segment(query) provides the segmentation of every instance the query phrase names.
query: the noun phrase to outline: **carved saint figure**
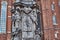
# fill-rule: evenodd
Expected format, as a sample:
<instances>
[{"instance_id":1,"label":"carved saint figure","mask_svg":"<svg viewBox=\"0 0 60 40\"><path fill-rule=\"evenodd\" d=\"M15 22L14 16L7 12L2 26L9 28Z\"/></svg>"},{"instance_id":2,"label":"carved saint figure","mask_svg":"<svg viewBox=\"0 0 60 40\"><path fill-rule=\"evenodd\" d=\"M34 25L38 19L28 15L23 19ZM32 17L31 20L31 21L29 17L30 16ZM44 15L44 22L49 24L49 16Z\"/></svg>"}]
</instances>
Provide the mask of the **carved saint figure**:
<instances>
[{"instance_id":1,"label":"carved saint figure","mask_svg":"<svg viewBox=\"0 0 60 40\"><path fill-rule=\"evenodd\" d=\"M17 6L13 15L12 13L12 26L13 30L12 28L13 36L14 40L35 40L35 37L37 37L36 40L39 40L39 35L37 34L36 36L35 31L38 24L37 21L37 13L40 11L38 9L34 7L35 8L28 7L30 6L25 6L21 8L20 9L20 5L18 8Z\"/></svg>"}]
</instances>

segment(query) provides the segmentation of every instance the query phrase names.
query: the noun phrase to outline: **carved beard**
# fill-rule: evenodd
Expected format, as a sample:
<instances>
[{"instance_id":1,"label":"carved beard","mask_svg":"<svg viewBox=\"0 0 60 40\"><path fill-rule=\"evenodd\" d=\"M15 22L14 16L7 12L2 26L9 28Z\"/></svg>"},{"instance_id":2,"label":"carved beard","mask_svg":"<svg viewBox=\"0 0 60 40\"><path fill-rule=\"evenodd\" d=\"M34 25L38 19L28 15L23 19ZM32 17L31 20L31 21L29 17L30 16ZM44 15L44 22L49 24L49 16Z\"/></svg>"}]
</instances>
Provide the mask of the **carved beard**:
<instances>
[{"instance_id":1,"label":"carved beard","mask_svg":"<svg viewBox=\"0 0 60 40\"><path fill-rule=\"evenodd\" d=\"M32 10L33 9L29 8L25 7L24 9L24 13L29 14Z\"/></svg>"}]
</instances>

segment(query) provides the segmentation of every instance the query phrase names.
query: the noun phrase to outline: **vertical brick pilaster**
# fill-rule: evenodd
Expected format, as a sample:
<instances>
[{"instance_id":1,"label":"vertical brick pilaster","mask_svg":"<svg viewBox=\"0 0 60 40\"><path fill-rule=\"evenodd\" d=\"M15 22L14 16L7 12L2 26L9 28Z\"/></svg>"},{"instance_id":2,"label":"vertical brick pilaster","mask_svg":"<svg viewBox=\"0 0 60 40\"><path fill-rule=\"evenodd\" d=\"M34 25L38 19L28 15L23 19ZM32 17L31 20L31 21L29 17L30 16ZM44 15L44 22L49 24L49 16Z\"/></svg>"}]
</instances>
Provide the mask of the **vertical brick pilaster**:
<instances>
[{"instance_id":1,"label":"vertical brick pilaster","mask_svg":"<svg viewBox=\"0 0 60 40\"><path fill-rule=\"evenodd\" d=\"M44 33L44 40L53 40L54 38L54 31L53 33L54 30L53 29L52 18L51 5L51 0L41 0L42 7L42 11L43 21ZM53 36L52 37L52 35L53 35Z\"/></svg>"},{"instance_id":2,"label":"vertical brick pilaster","mask_svg":"<svg viewBox=\"0 0 60 40\"><path fill-rule=\"evenodd\" d=\"M11 7L12 3L11 5L12 1L13 0L7 0L8 4L7 8L8 6L7 12L8 10L7 17L7 40L11 40L11 26L12 28L11 23Z\"/></svg>"}]
</instances>

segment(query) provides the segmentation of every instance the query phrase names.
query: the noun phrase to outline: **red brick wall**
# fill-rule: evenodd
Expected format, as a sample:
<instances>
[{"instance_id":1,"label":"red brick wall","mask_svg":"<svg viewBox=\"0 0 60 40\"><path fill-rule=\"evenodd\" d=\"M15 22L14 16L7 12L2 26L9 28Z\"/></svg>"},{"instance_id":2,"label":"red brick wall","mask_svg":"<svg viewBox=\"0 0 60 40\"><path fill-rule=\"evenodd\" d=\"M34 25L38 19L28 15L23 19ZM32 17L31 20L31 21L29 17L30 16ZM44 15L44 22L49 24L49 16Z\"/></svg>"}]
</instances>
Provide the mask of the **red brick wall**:
<instances>
[{"instance_id":1,"label":"red brick wall","mask_svg":"<svg viewBox=\"0 0 60 40\"><path fill-rule=\"evenodd\" d=\"M59 32L58 34L58 38L56 39L60 40L60 17L59 14L60 16L58 5L58 0L41 0L42 8L43 19L43 23L44 35L44 40L56 40L54 35L56 30L57 31ZM55 11L54 11L56 14L57 21L57 25L54 26L52 22L52 15L51 6L51 2L55 1L53 2L55 2Z\"/></svg>"},{"instance_id":2,"label":"red brick wall","mask_svg":"<svg viewBox=\"0 0 60 40\"><path fill-rule=\"evenodd\" d=\"M8 7L7 11L8 9L7 14L7 39L5 40L11 40L11 26L12 28L11 24L11 20L12 22L11 17L12 14L11 13L11 8L13 1L14 0L7 0L8 4L7 8Z\"/></svg>"},{"instance_id":3,"label":"red brick wall","mask_svg":"<svg viewBox=\"0 0 60 40\"><path fill-rule=\"evenodd\" d=\"M59 10L60 10L58 5L58 1L55 0L56 4L56 10L57 22L58 25L56 25L56 29L59 33L58 34L58 38L56 39L60 40L60 14Z\"/></svg>"},{"instance_id":4,"label":"red brick wall","mask_svg":"<svg viewBox=\"0 0 60 40\"><path fill-rule=\"evenodd\" d=\"M11 11L10 13L12 2L14 0L6 0L8 4L7 7L7 23L6 27L7 25L6 30L7 28L6 33L7 34L0 34L0 40L11 40ZM0 5L1 5L1 1L3 0L0 0ZM1 8L1 6L0 7ZM1 10L1 9L0 9L0 10Z\"/></svg>"},{"instance_id":5,"label":"red brick wall","mask_svg":"<svg viewBox=\"0 0 60 40\"><path fill-rule=\"evenodd\" d=\"M0 1L0 10L1 8L1 0ZM1 12L1 9L0 11ZM1 13L0 14L1 16Z\"/></svg>"},{"instance_id":6,"label":"red brick wall","mask_svg":"<svg viewBox=\"0 0 60 40\"><path fill-rule=\"evenodd\" d=\"M53 31L52 33L53 29L52 22L52 18L51 5L51 0L41 0L42 8L42 13L43 19L43 23L44 35L44 40L53 40Z\"/></svg>"},{"instance_id":7,"label":"red brick wall","mask_svg":"<svg viewBox=\"0 0 60 40\"><path fill-rule=\"evenodd\" d=\"M0 40L6 40L6 34L0 34Z\"/></svg>"},{"instance_id":8,"label":"red brick wall","mask_svg":"<svg viewBox=\"0 0 60 40\"><path fill-rule=\"evenodd\" d=\"M42 20L43 21L43 28L44 30L43 31L44 31L44 38L43 38L44 40L57 40L58 39L58 40L60 40L60 12L59 12L60 9L58 5L58 0L41 0L39 4L41 4L41 7L42 7L42 18L43 20ZM1 40L11 40L11 17L10 16L11 16L11 12L10 13L11 6L13 2L13 0L7 0L8 3L8 9L7 10L9 11L7 12L7 34L1 34L0 37ZM53 1L55 2L55 13L56 13L56 18L57 18L57 25L54 26L52 22L52 11L51 11L51 4ZM58 31L58 38L57 39L55 39L54 33L55 33L55 31ZM1 1L1 0L0 0ZM1 3L1 2L0 3ZM0 7L1 8L1 7Z\"/></svg>"}]
</instances>

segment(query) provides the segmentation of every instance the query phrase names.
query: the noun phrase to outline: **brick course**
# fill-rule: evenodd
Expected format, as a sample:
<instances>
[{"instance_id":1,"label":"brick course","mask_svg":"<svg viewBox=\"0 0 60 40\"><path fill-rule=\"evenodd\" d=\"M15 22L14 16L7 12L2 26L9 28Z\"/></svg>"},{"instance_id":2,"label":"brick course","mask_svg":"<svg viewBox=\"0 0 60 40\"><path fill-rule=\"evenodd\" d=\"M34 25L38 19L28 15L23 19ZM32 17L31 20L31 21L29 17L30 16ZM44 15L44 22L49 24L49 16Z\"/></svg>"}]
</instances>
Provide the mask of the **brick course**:
<instances>
[{"instance_id":1,"label":"brick course","mask_svg":"<svg viewBox=\"0 0 60 40\"><path fill-rule=\"evenodd\" d=\"M44 40L60 40L60 11L59 11L60 10L60 7L58 6L58 0L41 0L41 1L39 1L39 4L41 4L42 9L41 9L42 10L42 22L43 24L42 25L44 26L42 28L43 28L43 31L44 33L43 33L44 34L44 38L43 38ZM0 38L1 40L11 40L11 17L10 16L11 16L11 12L10 12L11 7L14 0L9 0L7 1L8 2L8 6L7 7L9 8L7 9L7 31L6 34L0 34ZM55 2L55 11L54 11L56 13L56 18L57 18L57 25L54 26L52 21L52 11L51 11L51 4L53 1ZM58 38L56 39L54 35L56 31L58 31ZM0 0L0 3L1 3L1 0ZM0 7L1 8L1 6ZM37 2L38 2L38 1Z\"/></svg>"}]
</instances>

